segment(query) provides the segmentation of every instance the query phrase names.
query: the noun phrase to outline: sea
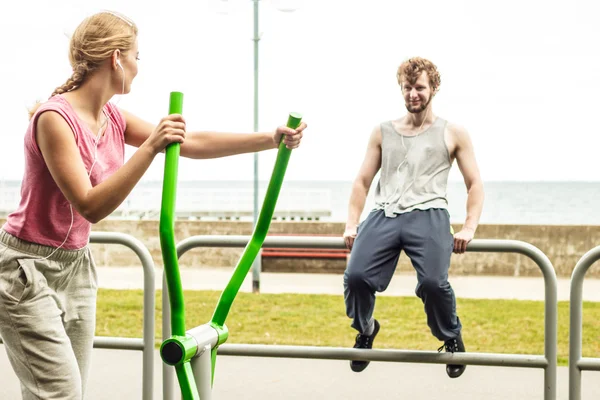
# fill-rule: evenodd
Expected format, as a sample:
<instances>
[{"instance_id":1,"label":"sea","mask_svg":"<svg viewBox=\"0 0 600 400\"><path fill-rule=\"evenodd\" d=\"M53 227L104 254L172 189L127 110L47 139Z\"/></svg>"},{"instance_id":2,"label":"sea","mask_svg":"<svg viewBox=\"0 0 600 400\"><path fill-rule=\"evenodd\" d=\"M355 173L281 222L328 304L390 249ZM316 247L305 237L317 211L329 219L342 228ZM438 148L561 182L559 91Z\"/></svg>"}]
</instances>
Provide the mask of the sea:
<instances>
[{"instance_id":1,"label":"sea","mask_svg":"<svg viewBox=\"0 0 600 400\"><path fill-rule=\"evenodd\" d=\"M537 182L494 181L484 182L485 198L480 224L560 225L600 225L600 210L596 209L600 201L600 182ZM253 220L254 198L253 181L182 181L178 182L176 197L176 214L178 218ZM275 217L284 220L316 220L330 222L344 222L347 216L348 206L352 185L352 181L284 181L277 202ZM111 217L128 219L157 218L160 212L162 195L162 181L141 181L121 206ZM465 221L467 193L463 182L450 181L447 188L448 207L452 222L460 223ZM15 209L20 199L20 181L1 180L0 185L0 214L5 215ZM257 197L259 210L269 183L260 181ZM374 185L370 190L363 215L363 219L373 206Z\"/></svg>"}]
</instances>

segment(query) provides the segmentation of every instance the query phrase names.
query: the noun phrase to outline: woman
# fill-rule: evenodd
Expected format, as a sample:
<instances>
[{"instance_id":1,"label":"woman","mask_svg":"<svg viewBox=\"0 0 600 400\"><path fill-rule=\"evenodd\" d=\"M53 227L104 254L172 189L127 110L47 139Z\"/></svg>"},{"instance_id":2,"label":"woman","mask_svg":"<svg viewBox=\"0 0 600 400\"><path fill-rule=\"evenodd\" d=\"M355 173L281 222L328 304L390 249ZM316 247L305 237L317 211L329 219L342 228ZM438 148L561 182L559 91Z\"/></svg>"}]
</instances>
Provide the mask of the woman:
<instances>
[{"instance_id":1,"label":"woman","mask_svg":"<svg viewBox=\"0 0 600 400\"><path fill-rule=\"evenodd\" d=\"M30 114L31 120L25 136L25 169L20 206L8 218L0 233L0 331L11 363L20 380L23 399L82 399L89 368L95 328L95 306L97 287L95 267L88 245L91 225L111 214L126 198L159 153L172 143L181 143L180 155L192 158L212 158L277 148L282 139L289 149L299 145L305 123L295 130L283 126L271 133L237 134L206 132L188 132L182 115L167 115L156 127L108 102L114 95L129 93L137 71L137 28L131 20L117 13L102 12L85 19L71 37L69 58L74 73L45 103L36 105ZM139 148L124 164L124 144Z\"/></svg>"}]
</instances>

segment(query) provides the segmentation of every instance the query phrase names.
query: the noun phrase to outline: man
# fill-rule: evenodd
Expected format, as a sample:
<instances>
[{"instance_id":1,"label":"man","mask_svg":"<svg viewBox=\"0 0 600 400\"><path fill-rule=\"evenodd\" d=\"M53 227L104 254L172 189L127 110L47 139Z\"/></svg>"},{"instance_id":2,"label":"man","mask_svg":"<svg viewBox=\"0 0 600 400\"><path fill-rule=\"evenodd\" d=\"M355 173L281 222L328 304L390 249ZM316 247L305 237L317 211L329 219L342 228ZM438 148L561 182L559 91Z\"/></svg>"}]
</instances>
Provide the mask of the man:
<instances>
[{"instance_id":1,"label":"man","mask_svg":"<svg viewBox=\"0 0 600 400\"><path fill-rule=\"evenodd\" d=\"M383 292L390 282L397 264L401 250L405 251L417 273L418 283L415 292L423 301L429 327L433 335L444 343L440 349L452 352L464 352L465 348L461 335L461 324L456 312L455 295L447 279L452 252L463 253L474 236L482 210L484 195L483 187L470 138L466 130L433 114L431 101L439 89L441 80L436 66L428 60L417 57L403 62L398 69L397 76L408 113L400 119L384 122L375 128L370 137L365 157L353 185L344 239L351 252L350 260L344 275L344 291L347 316L353 319L352 325L358 332L354 348L371 348L381 326L373 316L376 292ZM468 191L466 220L461 231L453 235L447 208L446 191L448 176L455 158ZM375 207L359 226L359 221L371 183L380 168L381 172L375 195ZM458 377L465 371L466 365L446 365L447 374L452 378ZM357 373L368 367L368 361L350 361L351 369Z\"/></svg>"}]
</instances>

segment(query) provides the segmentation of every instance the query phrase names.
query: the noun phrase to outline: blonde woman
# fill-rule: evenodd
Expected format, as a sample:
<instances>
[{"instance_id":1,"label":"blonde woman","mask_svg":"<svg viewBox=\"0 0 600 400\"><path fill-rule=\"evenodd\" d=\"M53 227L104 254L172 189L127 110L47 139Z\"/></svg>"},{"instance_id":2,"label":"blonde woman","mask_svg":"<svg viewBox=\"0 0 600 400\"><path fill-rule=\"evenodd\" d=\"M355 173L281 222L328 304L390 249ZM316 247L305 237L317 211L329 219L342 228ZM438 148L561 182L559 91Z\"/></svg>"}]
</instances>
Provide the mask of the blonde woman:
<instances>
[{"instance_id":1,"label":"blonde woman","mask_svg":"<svg viewBox=\"0 0 600 400\"><path fill-rule=\"evenodd\" d=\"M93 258L88 246L91 225L110 215L126 198L159 153L172 143L181 143L181 156L198 159L213 158L277 148L282 139L289 148L296 148L301 140L304 123L297 130L281 127L270 133L240 134L208 132L186 132L186 123L181 115L167 115L156 127L108 102L116 94L128 94L138 71L137 27L129 18L114 12L101 12L85 19L76 29L70 41L69 57L73 72L65 84L57 88L47 101L34 107L25 136L25 171L21 188L22 197L17 210L10 214L0 232L0 331L11 363L20 380L23 399L82 399L88 374L95 327L95 309L97 281ZM128 161L124 162L124 144L139 147Z\"/></svg>"}]
</instances>

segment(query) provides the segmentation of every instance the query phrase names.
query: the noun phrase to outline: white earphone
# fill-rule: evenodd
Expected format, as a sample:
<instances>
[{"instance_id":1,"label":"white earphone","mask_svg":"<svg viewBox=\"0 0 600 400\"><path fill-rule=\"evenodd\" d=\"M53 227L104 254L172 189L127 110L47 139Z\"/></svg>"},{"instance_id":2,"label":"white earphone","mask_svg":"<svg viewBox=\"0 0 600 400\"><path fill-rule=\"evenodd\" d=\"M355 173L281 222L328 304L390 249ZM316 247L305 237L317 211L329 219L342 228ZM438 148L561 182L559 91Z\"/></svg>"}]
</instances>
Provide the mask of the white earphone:
<instances>
[{"instance_id":1,"label":"white earphone","mask_svg":"<svg viewBox=\"0 0 600 400\"><path fill-rule=\"evenodd\" d=\"M122 95L124 94L125 80L124 74L124 70L120 62L120 60L118 57L116 60L116 64L118 65L121 70L122 74Z\"/></svg>"},{"instance_id":2,"label":"white earphone","mask_svg":"<svg viewBox=\"0 0 600 400\"><path fill-rule=\"evenodd\" d=\"M401 178L400 169L404 164L408 163L409 150L415 145L413 143L408 149L404 142L404 135L400 134L401 138L402 145L406 151L405 156L403 160L396 169L396 174L398 177L398 181ZM394 204L392 202L400 187L398 186L391 195L387 196L385 203L384 210L386 211L392 209ZM398 202L402 198L407 191L413 186L416 180L417 175L417 171L415 167L412 181L406 187L402 192L398 198ZM418 137L422 132L422 129L429 112L429 109L427 109L425 116L418 130L416 135L412 136L414 138Z\"/></svg>"},{"instance_id":3,"label":"white earphone","mask_svg":"<svg viewBox=\"0 0 600 400\"><path fill-rule=\"evenodd\" d=\"M97 161L97 152L98 144L102 135L101 134L102 129L109 119L109 116L104 113L106 117L98 132L94 141L94 152L93 161L88 173L88 177L91 177L92 171ZM41 258L42 260L47 259L57 252L57 251L63 247L66 242L69 236L73 226L74 222L74 214L72 204L69 202L70 215L71 219L70 225L63 241L58 247L53 250L50 254L43 258Z\"/></svg>"},{"instance_id":4,"label":"white earphone","mask_svg":"<svg viewBox=\"0 0 600 400\"><path fill-rule=\"evenodd\" d=\"M100 127L94 141L94 158L88 172L88 177L92 177L92 171L98 160L98 144L102 136L102 129L109 120L112 113L108 115L103 111L105 117L104 121ZM71 232L71 229L73 229L73 224L75 217L73 210L73 205L69 202L69 210L71 213L71 223L68 230L64 240L57 248L41 260L48 259L61 248L62 248L67 241ZM121 74L123 82L121 92L122 95L125 94L125 70L124 70L120 60L117 57L116 63L121 69Z\"/></svg>"},{"instance_id":5,"label":"white earphone","mask_svg":"<svg viewBox=\"0 0 600 400\"><path fill-rule=\"evenodd\" d=\"M103 111L105 118L104 122L102 123L94 141L94 150L93 161L88 173L88 177L91 177L92 171L97 161L97 153L98 145L100 140L103 135L101 134L105 124L108 122L110 117L111 117L112 113L108 115ZM74 220L74 215L73 208L71 203L69 203L70 212L71 220L70 225L66 234L65 238L62 243L47 256L41 259L47 259L53 255L57 251L65 244L69 236L73 226ZM122 71L122 94L124 94L124 88L125 84L124 77L124 69L120 62L119 58L117 58L116 63Z\"/></svg>"}]
</instances>

